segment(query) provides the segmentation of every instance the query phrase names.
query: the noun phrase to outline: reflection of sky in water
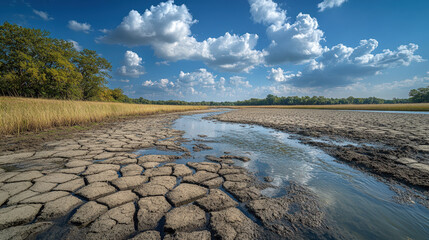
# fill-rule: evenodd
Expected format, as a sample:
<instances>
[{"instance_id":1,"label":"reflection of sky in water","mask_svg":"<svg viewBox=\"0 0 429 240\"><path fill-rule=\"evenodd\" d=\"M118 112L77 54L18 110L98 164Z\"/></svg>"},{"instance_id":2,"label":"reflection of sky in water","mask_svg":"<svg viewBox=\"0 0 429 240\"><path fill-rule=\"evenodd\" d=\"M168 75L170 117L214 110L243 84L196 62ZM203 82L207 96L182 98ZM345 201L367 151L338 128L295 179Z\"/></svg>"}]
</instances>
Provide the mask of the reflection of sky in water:
<instances>
[{"instance_id":1,"label":"reflection of sky in water","mask_svg":"<svg viewBox=\"0 0 429 240\"><path fill-rule=\"evenodd\" d=\"M328 138L323 138L308 137L311 141L316 142L324 143L332 145L341 146L345 146L350 145L358 147L369 146L367 147L380 148L390 148L391 150L391 147L378 143L359 143L350 141L343 139L338 138L340 139L335 140Z\"/></svg>"},{"instance_id":2,"label":"reflection of sky in water","mask_svg":"<svg viewBox=\"0 0 429 240\"><path fill-rule=\"evenodd\" d=\"M387 239L427 239L429 232L429 210L417 204L411 205L404 205L394 202L392 198L395 194L389 187L366 174L358 171L344 164L336 162L335 159L317 148L301 144L298 140L291 139L289 134L258 126L253 126L242 124L225 123L200 119L214 113L184 116L176 121L173 128L185 131L184 137L190 139L198 139L199 134L207 135L206 140L215 141L205 143L215 149L193 153L194 158L177 160L182 163L189 161L203 161L206 155L223 155L225 151L235 155L241 155L250 157L252 161L244 163L237 160L236 164L244 167L262 179L265 176L271 176L274 180L272 184L281 188L267 188L262 193L269 196L276 196L284 193L283 186L289 181L294 181L307 186L317 195L326 209L327 217L347 234L354 238ZM182 144L192 150L193 142Z\"/></svg>"}]
</instances>

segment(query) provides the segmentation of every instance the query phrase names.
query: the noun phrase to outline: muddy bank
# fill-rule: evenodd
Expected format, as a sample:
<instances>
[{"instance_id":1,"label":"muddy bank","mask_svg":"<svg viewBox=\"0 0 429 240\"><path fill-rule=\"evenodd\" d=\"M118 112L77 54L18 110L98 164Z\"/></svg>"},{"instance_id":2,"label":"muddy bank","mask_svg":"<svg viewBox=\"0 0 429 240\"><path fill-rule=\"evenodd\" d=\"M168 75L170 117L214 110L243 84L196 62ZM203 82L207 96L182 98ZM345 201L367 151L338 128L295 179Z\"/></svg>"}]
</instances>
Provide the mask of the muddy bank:
<instances>
[{"instance_id":1,"label":"muddy bank","mask_svg":"<svg viewBox=\"0 0 429 240\"><path fill-rule=\"evenodd\" d=\"M429 115L360 112L328 110L282 109L259 109L242 109L214 116L214 118L221 121L252 124L256 124L299 135L300 140L306 143L320 147L334 157L358 168L389 180L393 180L428 190L429 186ZM337 144L338 141L350 140L352 144ZM322 138L326 141L317 141L317 138Z\"/></svg>"},{"instance_id":2,"label":"muddy bank","mask_svg":"<svg viewBox=\"0 0 429 240\"><path fill-rule=\"evenodd\" d=\"M41 141L31 148L22 148L18 151L3 151L0 155L0 239L7 239L160 239L282 239L286 238L303 239L340 238L325 220L323 210L309 190L292 182L286 190L289 194L278 198L269 198L262 195L261 190L273 186L259 181L245 169L234 165L233 159L241 161L253 161L246 157L235 155L210 156L200 162L186 161L192 158L192 151L184 146L183 132L171 128L172 123L180 114L166 114L154 117L126 120L110 124L106 127L94 128L74 134L72 138L50 141ZM140 149L153 149L171 151L172 155L135 154ZM210 147L199 143L195 152L206 151ZM187 163L177 163L178 159Z\"/></svg>"}]
</instances>

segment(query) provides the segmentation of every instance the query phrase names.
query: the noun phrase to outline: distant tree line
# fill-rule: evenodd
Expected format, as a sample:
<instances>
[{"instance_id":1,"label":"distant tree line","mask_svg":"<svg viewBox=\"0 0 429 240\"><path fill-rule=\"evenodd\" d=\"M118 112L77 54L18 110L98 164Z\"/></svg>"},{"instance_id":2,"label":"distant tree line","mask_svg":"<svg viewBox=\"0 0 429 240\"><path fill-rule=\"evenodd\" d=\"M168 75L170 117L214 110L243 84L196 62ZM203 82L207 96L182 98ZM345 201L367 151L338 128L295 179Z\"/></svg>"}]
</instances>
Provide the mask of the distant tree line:
<instances>
[{"instance_id":1,"label":"distant tree line","mask_svg":"<svg viewBox=\"0 0 429 240\"><path fill-rule=\"evenodd\" d=\"M346 104L372 104L395 103L403 103L409 101L406 99L400 99L386 100L379 98L374 97L362 98L356 98L351 96L347 98L328 98L321 96L315 96L311 97L307 96L299 97L297 96L279 97L269 94L265 99L253 99L242 101L238 101L236 105L323 105Z\"/></svg>"},{"instance_id":2,"label":"distant tree line","mask_svg":"<svg viewBox=\"0 0 429 240\"><path fill-rule=\"evenodd\" d=\"M111 64L105 59L101 57L94 51L86 49L78 52L73 46L73 44L64 40L52 38L49 32L36 29L25 28L17 25L6 22L0 26L0 94L8 96L17 96L47 98L81 100L122 101L126 98L121 89L110 90L106 87L107 79L110 78L109 73L111 69Z\"/></svg>"},{"instance_id":3,"label":"distant tree line","mask_svg":"<svg viewBox=\"0 0 429 240\"><path fill-rule=\"evenodd\" d=\"M176 100L160 101L153 101L142 98L134 99L129 98L125 101L130 103L147 104L158 104L181 105L195 105L218 106L246 106L269 105L323 105L346 104L372 104L395 103L410 103L409 99L400 99L386 100L374 97L364 98L356 98L352 97L344 98L326 98L322 96L315 96L311 97L307 96L299 97L298 96L280 97L270 94L266 98L260 99L256 98L252 98L248 100L231 102L216 102L212 101L192 102L180 101Z\"/></svg>"},{"instance_id":4,"label":"distant tree line","mask_svg":"<svg viewBox=\"0 0 429 240\"><path fill-rule=\"evenodd\" d=\"M141 97L137 99L126 98L126 102L142 104L158 104L181 105L195 105L218 106L246 106L269 105L325 105L348 104L387 104L410 103L429 103L429 86L425 88L413 89L409 93L410 98L406 99L393 98L392 100L388 100L374 97L362 98L356 98L351 96L347 98L328 98L321 96L312 96L314 97L304 96L300 97L296 96L280 97L270 94L265 98L262 99L254 98L242 101L228 102L216 102L212 101L190 102L176 100L160 101L153 101L145 99Z\"/></svg>"}]
</instances>

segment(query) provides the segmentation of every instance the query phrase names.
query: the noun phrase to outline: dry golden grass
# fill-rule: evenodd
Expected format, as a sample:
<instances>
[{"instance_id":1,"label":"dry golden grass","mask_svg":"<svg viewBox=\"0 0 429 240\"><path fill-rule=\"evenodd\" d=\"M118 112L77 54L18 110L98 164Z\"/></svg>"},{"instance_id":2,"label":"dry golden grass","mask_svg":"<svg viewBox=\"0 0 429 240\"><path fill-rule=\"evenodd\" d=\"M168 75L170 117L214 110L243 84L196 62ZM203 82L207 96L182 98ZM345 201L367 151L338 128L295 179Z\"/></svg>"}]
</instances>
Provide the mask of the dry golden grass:
<instances>
[{"instance_id":1,"label":"dry golden grass","mask_svg":"<svg viewBox=\"0 0 429 240\"><path fill-rule=\"evenodd\" d=\"M366 110L389 111L429 111L429 103L411 103L409 104L354 104L332 105L286 105L288 106L282 105L258 106L238 106L233 108L267 108L302 109L323 109L346 110Z\"/></svg>"},{"instance_id":2,"label":"dry golden grass","mask_svg":"<svg viewBox=\"0 0 429 240\"><path fill-rule=\"evenodd\" d=\"M193 110L206 109L209 107L201 106L188 106L166 105L151 105L116 103L102 102L77 101L57 100L5 97L0 97L0 134L18 134L25 131L38 131L52 127L65 126L71 126L84 123L93 122L98 122L108 118L113 118L121 116L142 115Z\"/></svg>"}]
</instances>

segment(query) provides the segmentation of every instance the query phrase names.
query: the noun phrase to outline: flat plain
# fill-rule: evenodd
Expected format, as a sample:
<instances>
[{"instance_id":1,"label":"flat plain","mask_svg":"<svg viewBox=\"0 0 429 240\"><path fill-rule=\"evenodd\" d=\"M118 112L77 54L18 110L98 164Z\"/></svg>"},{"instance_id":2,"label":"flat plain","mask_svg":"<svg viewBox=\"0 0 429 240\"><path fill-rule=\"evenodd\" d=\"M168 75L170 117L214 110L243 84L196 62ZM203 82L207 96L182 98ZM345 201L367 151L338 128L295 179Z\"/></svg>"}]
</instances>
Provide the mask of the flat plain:
<instances>
[{"instance_id":1,"label":"flat plain","mask_svg":"<svg viewBox=\"0 0 429 240\"><path fill-rule=\"evenodd\" d=\"M250 160L244 157L228 155L220 156L207 156L207 161L175 163L176 159L192 159L189 149L182 146L183 132L171 128L171 123L181 115L172 113L125 120L102 127L79 132L68 138L44 142L16 151L3 151L0 156L0 239L25 239L29 238L50 239L162 239L268 239L281 239L285 237L302 237L309 232L317 236L330 235L316 201L309 191L297 185L291 185L289 191L294 197L286 196L274 199L265 197L260 193L268 184L257 180L245 169L234 165L233 159ZM155 149L177 153L170 155L140 155L132 153L142 149ZM248 208L264 223L263 227L241 211L243 204L248 204ZM199 152L204 150L205 144L198 144ZM292 206L303 210L287 211ZM283 227L278 229L279 222Z\"/></svg>"},{"instance_id":2,"label":"flat plain","mask_svg":"<svg viewBox=\"0 0 429 240\"><path fill-rule=\"evenodd\" d=\"M309 138L302 140L309 144L319 146L332 155L363 170L371 172L383 177L392 178L413 185L429 188L429 114L412 114L327 110L295 109L267 108L246 108L215 116L215 119L222 121L255 124L309 137L316 137L327 136L335 140L341 138L363 143L380 144L380 147L337 146L313 141Z\"/></svg>"},{"instance_id":3,"label":"flat plain","mask_svg":"<svg viewBox=\"0 0 429 240\"><path fill-rule=\"evenodd\" d=\"M193 151L183 146L189 139L183 139L184 132L172 129L172 123L183 114L203 113L211 110L202 110L183 113L171 113L125 119L103 126L78 132L65 138L38 142L23 148L19 142L2 142L0 157L0 239L24 239L28 238L51 239L283 239L287 238L302 239L312 236L316 238L342 239L341 232L326 221L325 216L315 195L307 187L297 184L286 186L286 195L278 197L266 197L261 191L274 185L261 181L243 167L234 166L234 160L253 161L247 157L230 155L214 156L207 155L205 160L194 162L192 152L208 149L201 134L202 142L193 146ZM223 121L256 124L299 135L301 142L319 147L339 160L383 178L404 183L412 187L429 188L429 120L428 115L379 113L325 110L247 108L216 115L216 119ZM346 139L360 143L375 143L374 147L353 145L335 146L328 143L313 141L313 137L323 136L333 139ZM139 155L134 152L144 149L154 149L165 153Z\"/></svg>"}]
</instances>

